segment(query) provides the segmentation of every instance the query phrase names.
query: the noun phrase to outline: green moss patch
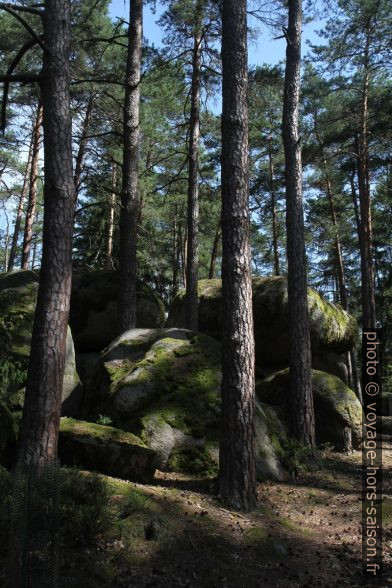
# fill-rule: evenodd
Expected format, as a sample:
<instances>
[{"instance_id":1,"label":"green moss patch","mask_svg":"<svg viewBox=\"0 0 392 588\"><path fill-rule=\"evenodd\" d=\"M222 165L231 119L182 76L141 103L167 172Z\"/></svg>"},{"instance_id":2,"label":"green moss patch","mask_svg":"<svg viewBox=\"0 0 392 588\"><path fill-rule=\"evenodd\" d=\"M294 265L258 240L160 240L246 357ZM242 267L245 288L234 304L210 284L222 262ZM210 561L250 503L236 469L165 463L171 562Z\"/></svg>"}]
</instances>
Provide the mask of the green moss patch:
<instances>
[{"instance_id":1,"label":"green moss patch","mask_svg":"<svg viewBox=\"0 0 392 588\"><path fill-rule=\"evenodd\" d=\"M145 446L141 439L132 434L113 427L85 421L81 421L66 417L61 418L60 430L62 434L83 437L89 437L101 442L113 442L123 444Z\"/></svg>"}]
</instances>

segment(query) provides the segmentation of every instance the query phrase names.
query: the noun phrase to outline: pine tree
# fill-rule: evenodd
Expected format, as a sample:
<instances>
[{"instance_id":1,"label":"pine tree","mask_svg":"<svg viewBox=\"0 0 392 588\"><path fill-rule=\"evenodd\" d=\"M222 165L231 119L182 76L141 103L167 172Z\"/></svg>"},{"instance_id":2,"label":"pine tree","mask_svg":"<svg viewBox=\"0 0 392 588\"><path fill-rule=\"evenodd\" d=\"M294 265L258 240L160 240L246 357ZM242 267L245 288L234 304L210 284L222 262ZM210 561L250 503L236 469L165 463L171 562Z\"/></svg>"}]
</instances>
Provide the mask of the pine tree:
<instances>
[{"instance_id":1,"label":"pine tree","mask_svg":"<svg viewBox=\"0 0 392 588\"><path fill-rule=\"evenodd\" d=\"M254 413L255 406L254 357L250 240L250 223L248 197L248 124L247 101L247 23L246 0L227 0L223 3L222 24L222 64L223 68L222 105L222 238L223 242L222 263L223 333L222 428L219 467L219 492L224 501L232 507L247 510L252 509L256 502Z\"/></svg>"},{"instance_id":2,"label":"pine tree","mask_svg":"<svg viewBox=\"0 0 392 588\"><path fill-rule=\"evenodd\" d=\"M307 296L307 276L302 195L302 171L300 139L298 129L298 122L300 83L302 10L301 0L289 0L289 13L288 26L286 34L287 42L283 116L282 127L286 166L285 174L286 180L286 214L287 236L288 278L288 297L290 336L290 384L291 388L290 399L291 429L292 435L304 445L315 447L315 428L311 373L311 354Z\"/></svg>"}]
</instances>

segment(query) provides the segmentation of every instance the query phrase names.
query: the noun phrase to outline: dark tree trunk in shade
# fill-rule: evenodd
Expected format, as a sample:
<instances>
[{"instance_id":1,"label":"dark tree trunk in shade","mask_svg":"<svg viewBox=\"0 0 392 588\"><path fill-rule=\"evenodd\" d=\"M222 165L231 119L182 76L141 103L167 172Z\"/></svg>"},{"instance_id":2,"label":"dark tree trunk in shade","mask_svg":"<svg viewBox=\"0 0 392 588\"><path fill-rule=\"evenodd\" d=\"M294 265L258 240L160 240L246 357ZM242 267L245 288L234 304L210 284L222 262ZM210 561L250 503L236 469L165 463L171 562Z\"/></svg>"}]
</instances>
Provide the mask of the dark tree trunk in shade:
<instances>
[{"instance_id":1,"label":"dark tree trunk in shade","mask_svg":"<svg viewBox=\"0 0 392 588\"><path fill-rule=\"evenodd\" d=\"M286 66L285 75L283 117L282 126L285 157L286 213L288 271L288 298L291 348L290 357L290 398L291 434L304 445L315 447L315 428L311 373L311 354L307 297L307 280L302 191L302 173L301 150L298 132L298 117L300 85L302 8L301 0L289 0L289 20L287 32Z\"/></svg>"},{"instance_id":2,"label":"dark tree trunk in shade","mask_svg":"<svg viewBox=\"0 0 392 588\"><path fill-rule=\"evenodd\" d=\"M24 175L22 189L19 199L12 241L8 263L7 272L11 272L14 267L17 249L20 230L23 214L24 203L26 198L29 184L29 178L30 176L32 152L34 139L34 133L35 123L34 123L27 162Z\"/></svg>"},{"instance_id":3,"label":"dark tree trunk in shade","mask_svg":"<svg viewBox=\"0 0 392 588\"><path fill-rule=\"evenodd\" d=\"M219 248L221 240L221 221L219 221L216 231L214 239L213 244L210 261L209 275L209 279L213 279L215 276L216 267L216 263L219 252Z\"/></svg>"},{"instance_id":4,"label":"dark tree trunk in shade","mask_svg":"<svg viewBox=\"0 0 392 588\"><path fill-rule=\"evenodd\" d=\"M247 94L247 17L245 0L227 0L223 3L222 26L222 54L223 80L221 181L222 185L222 267L223 331L222 430L220 447L219 490L222 500L232 507L249 511L256 503L254 414L255 410L254 349L251 272L250 223L248 196L248 127Z\"/></svg>"},{"instance_id":5,"label":"dark tree trunk in shade","mask_svg":"<svg viewBox=\"0 0 392 588\"><path fill-rule=\"evenodd\" d=\"M56 457L60 417L72 271L72 246L74 197L72 158L71 120L69 102L69 35L70 5L69 0L46 0L43 20L45 52L43 53L42 88L44 140L44 202L43 247L39 289L32 336L31 349L20 438L19 459L25 464L36 464Z\"/></svg>"},{"instance_id":6,"label":"dark tree trunk in shade","mask_svg":"<svg viewBox=\"0 0 392 588\"><path fill-rule=\"evenodd\" d=\"M199 24L201 20L201 3L197 2L197 22L195 30L192 63L191 104L189 136L188 157L188 230L186 280L186 298L185 319L187 328L196 331L198 330L198 236L199 214L198 177L198 158L200 127L200 84L201 62L201 33Z\"/></svg>"},{"instance_id":7,"label":"dark tree trunk in shade","mask_svg":"<svg viewBox=\"0 0 392 588\"><path fill-rule=\"evenodd\" d=\"M139 210L138 177L139 149L139 116L140 94L141 63L143 15L143 0L130 0L130 18L125 86L123 134L124 147L120 219L119 282L118 327L120 333L135 327L136 323L136 292L137 270L137 233Z\"/></svg>"},{"instance_id":8,"label":"dark tree trunk in shade","mask_svg":"<svg viewBox=\"0 0 392 588\"><path fill-rule=\"evenodd\" d=\"M41 129L43 113L42 102L38 106L36 119L34 128L30 175L30 182L28 204L26 214L22 251L21 268L27 270L29 265L29 261L33 232L33 226L36 214L37 200L38 174L39 152L40 147Z\"/></svg>"}]
</instances>

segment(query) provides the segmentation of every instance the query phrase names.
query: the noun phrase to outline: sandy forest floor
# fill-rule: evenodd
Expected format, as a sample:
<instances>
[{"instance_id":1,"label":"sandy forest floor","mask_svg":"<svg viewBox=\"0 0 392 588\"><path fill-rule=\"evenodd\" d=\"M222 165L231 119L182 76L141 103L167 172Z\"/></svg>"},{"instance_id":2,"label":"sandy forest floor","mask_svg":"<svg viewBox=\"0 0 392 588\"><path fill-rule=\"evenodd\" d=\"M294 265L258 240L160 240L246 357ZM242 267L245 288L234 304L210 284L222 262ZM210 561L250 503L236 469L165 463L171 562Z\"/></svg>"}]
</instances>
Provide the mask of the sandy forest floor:
<instances>
[{"instance_id":1,"label":"sandy forest floor","mask_svg":"<svg viewBox=\"0 0 392 588\"><path fill-rule=\"evenodd\" d=\"M348 456L325 450L322 455L323 465L318 471L301 473L295 483L263 483L258 486L258 509L251 514L240 514L223 508L213 493L213 481L158 472L155 485L148 486L112 481L113 493L110 501L120 505L126 498L128 487L137 489L138 500L133 500L131 512L125 513L110 532L97 537L93 546L80 548L68 544L62 546L61 577L60 585L64 588L125 587L196 587L201 588L306 587L365 586L361 576L361 504L360 451ZM383 515L385 579L381 585L392 585L392 442L384 440L384 494Z\"/></svg>"}]
</instances>

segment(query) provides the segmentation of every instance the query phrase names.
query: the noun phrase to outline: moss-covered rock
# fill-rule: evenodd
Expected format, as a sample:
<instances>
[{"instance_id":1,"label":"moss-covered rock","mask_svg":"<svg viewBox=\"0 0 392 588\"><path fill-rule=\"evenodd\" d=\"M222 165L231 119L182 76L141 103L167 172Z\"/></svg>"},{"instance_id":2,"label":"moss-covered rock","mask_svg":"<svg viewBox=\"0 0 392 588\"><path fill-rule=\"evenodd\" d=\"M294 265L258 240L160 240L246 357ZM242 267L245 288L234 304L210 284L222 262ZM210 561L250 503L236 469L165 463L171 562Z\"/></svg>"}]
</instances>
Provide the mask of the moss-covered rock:
<instances>
[{"instance_id":1,"label":"moss-covered rock","mask_svg":"<svg viewBox=\"0 0 392 588\"><path fill-rule=\"evenodd\" d=\"M140 435L147 437L158 437L154 432L161 425L166 424L195 438L200 438L210 433L216 435L216 421L219 414L221 373L220 368L220 344L205 335L193 333L182 329L134 329L124 333L102 352L95 383L88 404L88 412L95 414L108 414L117 426L131 425L140 429Z\"/></svg>"},{"instance_id":2,"label":"moss-covered rock","mask_svg":"<svg viewBox=\"0 0 392 588\"><path fill-rule=\"evenodd\" d=\"M322 371L312 370L312 384L315 410L316 428L316 438L319 443L331 442L340 450L344 445L345 428L351 429L354 448L359 448L362 434L362 407L354 392L349 388L337 377ZM274 406L280 406L284 408L281 414L285 414L288 422L289 398L289 369L284 369L257 383L256 392L259 399L266 404Z\"/></svg>"},{"instance_id":3,"label":"moss-covered rock","mask_svg":"<svg viewBox=\"0 0 392 588\"><path fill-rule=\"evenodd\" d=\"M5 275L0 278L0 396L5 399L13 396L24 387L27 373L35 308L38 290L39 274L32 271L20 271ZM76 416L80 411L81 390L80 381L76 369L74 345L69 327L67 333L65 370L63 384L63 413Z\"/></svg>"},{"instance_id":4,"label":"moss-covered rock","mask_svg":"<svg viewBox=\"0 0 392 588\"><path fill-rule=\"evenodd\" d=\"M111 427L64 417L61 420L59 443L59 455L61 462L67 465L80 467L112 476L139 482L148 483L153 480L156 466L156 456L154 451L144 445L141 439L130 433Z\"/></svg>"},{"instance_id":5,"label":"moss-covered rock","mask_svg":"<svg viewBox=\"0 0 392 588\"><path fill-rule=\"evenodd\" d=\"M212 473L217 464L220 420L221 354L220 344L208 336L183 329L134 329L124 333L102 352L96 375L95 382L90 391L86 408L87 414L92 421L98 414L110 416L115 426L132 431L157 453L157 464L160 469L170 468L185 469L193 473ZM272 439L273 434L278 439L277 425L272 417L266 420L266 413L260 408L257 413L258 473L260 478L282 479L284 473L277 456L277 446Z\"/></svg>"},{"instance_id":6,"label":"moss-covered rock","mask_svg":"<svg viewBox=\"0 0 392 588\"><path fill-rule=\"evenodd\" d=\"M254 326L257 364L261 366L284 366L288 364L289 351L288 301L287 294L287 279L283 277L255 277L252 279L253 295ZM308 288L308 298L312 351L314 355L320 355L327 351L342 353L352 348L357 335L357 327L355 319L338 306L327 301L313 289ZM221 339L222 319L222 295L221 280L199 280L199 330L215 338ZM185 323L185 290L178 293L171 306L167 326L183 327Z\"/></svg>"},{"instance_id":7,"label":"moss-covered rock","mask_svg":"<svg viewBox=\"0 0 392 588\"><path fill-rule=\"evenodd\" d=\"M282 424L274 408L256 401L255 422L256 440L256 473L259 480L270 479L280 481L286 480L288 476L287 472L284 466L284 445L287 440L287 432L285 428Z\"/></svg>"},{"instance_id":8,"label":"moss-covered rock","mask_svg":"<svg viewBox=\"0 0 392 588\"><path fill-rule=\"evenodd\" d=\"M118 271L96 270L94 271L74 271L71 300L70 319L70 324L77 352L89 352L100 351L110 343L118 335L117 324L117 301L119 285ZM163 303L146 284L139 283L137 290L137 326L143 328L158 328L163 326L165 321L165 315Z\"/></svg>"}]
</instances>

